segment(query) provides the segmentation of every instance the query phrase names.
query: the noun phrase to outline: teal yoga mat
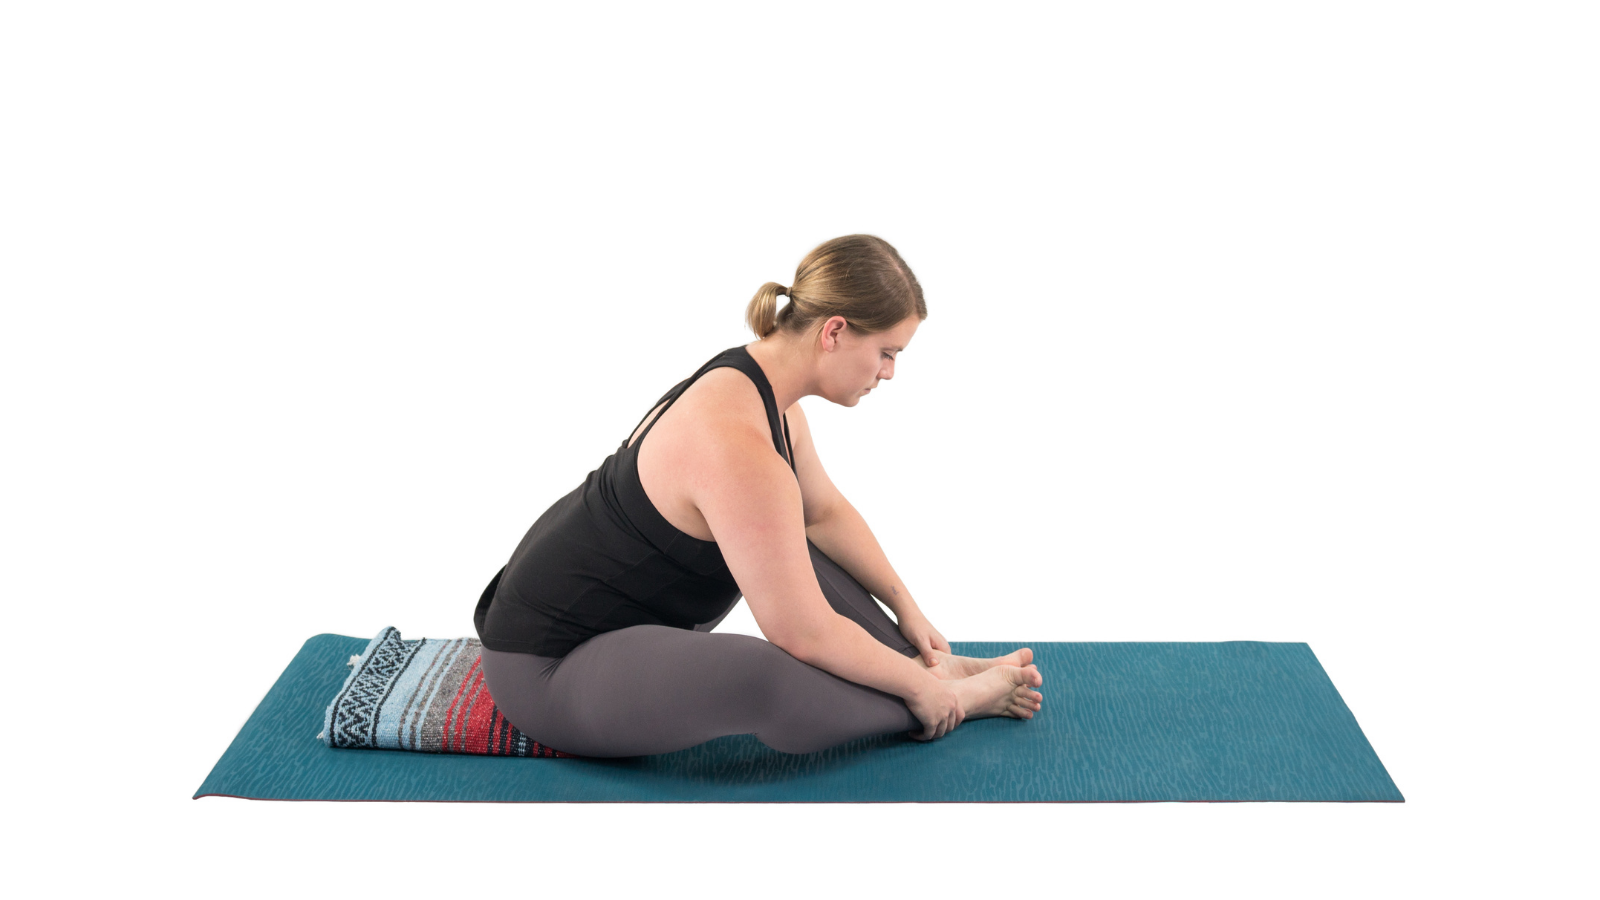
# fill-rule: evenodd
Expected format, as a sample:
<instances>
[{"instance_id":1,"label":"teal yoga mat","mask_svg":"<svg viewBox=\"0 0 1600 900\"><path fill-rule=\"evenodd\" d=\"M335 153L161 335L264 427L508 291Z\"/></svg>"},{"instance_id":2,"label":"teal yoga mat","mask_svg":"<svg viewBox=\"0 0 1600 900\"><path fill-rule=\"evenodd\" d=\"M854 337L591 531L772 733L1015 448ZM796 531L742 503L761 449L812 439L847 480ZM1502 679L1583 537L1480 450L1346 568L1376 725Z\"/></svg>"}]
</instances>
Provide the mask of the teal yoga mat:
<instances>
[{"instance_id":1,"label":"teal yoga mat","mask_svg":"<svg viewBox=\"0 0 1600 900\"><path fill-rule=\"evenodd\" d=\"M937 741L920 743L897 733L856 740L815 754L793 755L771 750L750 735L727 736L676 753L618 759L510 758L328 748L318 738L325 709L349 672L346 663L369 639L327 634L307 640L194 795L278 800L740 802L1404 801L1402 796L1307 644L1256 642L1180 643L951 643L956 654L988 658L1028 645L1044 678L1044 708L1031 720L995 718L968 721Z\"/></svg>"}]
</instances>

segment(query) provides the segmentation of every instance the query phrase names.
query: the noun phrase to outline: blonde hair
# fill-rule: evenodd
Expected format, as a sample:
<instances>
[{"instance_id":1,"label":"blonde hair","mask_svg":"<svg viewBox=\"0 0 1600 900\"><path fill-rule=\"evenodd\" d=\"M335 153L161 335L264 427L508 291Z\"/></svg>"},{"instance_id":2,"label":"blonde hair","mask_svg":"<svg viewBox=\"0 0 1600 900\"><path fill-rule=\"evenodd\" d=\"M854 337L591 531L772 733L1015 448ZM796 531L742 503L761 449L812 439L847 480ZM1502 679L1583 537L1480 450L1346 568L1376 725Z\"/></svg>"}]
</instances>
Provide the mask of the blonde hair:
<instances>
[{"instance_id":1,"label":"blonde hair","mask_svg":"<svg viewBox=\"0 0 1600 900\"><path fill-rule=\"evenodd\" d=\"M895 249L880 237L864 234L852 234L828 240L810 251L800 263L790 288L771 281L761 286L747 306L745 321L760 339L780 330L794 334L804 333L811 325L836 315L844 317L851 328L867 333L886 331L913 315L925 320L927 311L919 282ZM776 307L778 294L789 296L789 302L781 310Z\"/></svg>"}]
</instances>

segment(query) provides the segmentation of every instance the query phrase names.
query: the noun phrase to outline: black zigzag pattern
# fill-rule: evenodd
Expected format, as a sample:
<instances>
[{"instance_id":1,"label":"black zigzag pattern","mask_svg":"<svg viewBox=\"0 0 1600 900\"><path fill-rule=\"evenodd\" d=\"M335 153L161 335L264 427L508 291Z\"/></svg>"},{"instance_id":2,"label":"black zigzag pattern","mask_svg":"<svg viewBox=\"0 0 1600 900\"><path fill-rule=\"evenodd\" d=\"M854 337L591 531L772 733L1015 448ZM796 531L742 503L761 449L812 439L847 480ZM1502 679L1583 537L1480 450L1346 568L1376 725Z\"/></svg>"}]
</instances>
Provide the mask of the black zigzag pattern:
<instances>
[{"instance_id":1,"label":"black zigzag pattern","mask_svg":"<svg viewBox=\"0 0 1600 900\"><path fill-rule=\"evenodd\" d=\"M423 641L402 641L397 630L391 627L386 629L378 644L351 681L344 697L337 701L331 742L334 747L359 748L373 748L377 746L375 736L379 710L396 680L409 664Z\"/></svg>"}]
</instances>

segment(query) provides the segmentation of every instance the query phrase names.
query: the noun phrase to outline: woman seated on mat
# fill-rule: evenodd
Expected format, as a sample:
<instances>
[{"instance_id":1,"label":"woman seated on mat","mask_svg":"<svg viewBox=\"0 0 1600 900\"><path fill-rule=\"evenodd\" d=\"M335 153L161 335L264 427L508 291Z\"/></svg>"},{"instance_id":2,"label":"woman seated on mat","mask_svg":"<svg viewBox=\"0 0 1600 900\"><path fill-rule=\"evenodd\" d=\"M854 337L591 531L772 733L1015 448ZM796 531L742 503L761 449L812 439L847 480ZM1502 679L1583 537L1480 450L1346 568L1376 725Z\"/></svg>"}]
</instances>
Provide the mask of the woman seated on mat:
<instances>
[{"instance_id":1,"label":"woman seated on mat","mask_svg":"<svg viewBox=\"0 0 1600 900\"><path fill-rule=\"evenodd\" d=\"M799 399L812 394L849 408L894 373L895 361L927 314L919 283L893 247L873 235L848 235L818 245L799 265L791 289L767 282L749 304L745 319L761 340L721 352L665 394L612 455L537 520L481 596L475 615L486 685L505 717L531 738L564 752L608 758L672 752L725 735L752 733L770 748L789 753L813 752L866 736L905 730L920 740L936 740L969 717L1031 717L1041 706L1041 676L1027 647L991 660L957 656L916 605L861 516L830 481L819 459ZM742 594L766 639L712 631ZM873 601L874 594L894 611L897 624ZM790 299L777 311L778 293Z\"/></svg>"}]
</instances>

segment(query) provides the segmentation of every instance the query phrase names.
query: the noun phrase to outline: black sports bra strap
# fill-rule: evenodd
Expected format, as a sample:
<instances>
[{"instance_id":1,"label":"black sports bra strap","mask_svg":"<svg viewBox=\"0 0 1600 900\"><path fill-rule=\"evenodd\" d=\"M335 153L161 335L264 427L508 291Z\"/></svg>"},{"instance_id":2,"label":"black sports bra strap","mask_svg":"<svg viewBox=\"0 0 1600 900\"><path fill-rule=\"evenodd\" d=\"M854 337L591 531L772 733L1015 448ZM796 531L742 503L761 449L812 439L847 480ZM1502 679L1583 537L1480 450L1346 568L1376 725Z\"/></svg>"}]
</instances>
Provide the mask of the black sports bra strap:
<instances>
[{"instance_id":1,"label":"black sports bra strap","mask_svg":"<svg viewBox=\"0 0 1600 900\"><path fill-rule=\"evenodd\" d=\"M730 361L755 383L764 405L776 451L794 468L792 449L788 449L788 436L785 417L778 410L774 393L770 383L761 367L743 346L729 349Z\"/></svg>"},{"instance_id":2,"label":"black sports bra strap","mask_svg":"<svg viewBox=\"0 0 1600 900\"><path fill-rule=\"evenodd\" d=\"M692 375L667 392L650 410L660 407L652 419L649 411L640 421L641 425L650 418L649 425L635 439L631 430L618 449L628 449L630 438L633 446L638 446L670 407L694 381L710 370L724 366L737 368L749 377L756 386L763 402L773 436L775 449L796 472L786 415L779 413L770 383L759 365L742 345L722 352L710 360Z\"/></svg>"},{"instance_id":3,"label":"black sports bra strap","mask_svg":"<svg viewBox=\"0 0 1600 900\"><path fill-rule=\"evenodd\" d=\"M677 398L700 373L680 383L659 399L656 404L652 404L650 409L619 446L619 450L629 448L630 440L635 444L639 443ZM658 406L660 409L647 427L634 440L633 435L645 421L651 417L651 411L655 411Z\"/></svg>"}]
</instances>

